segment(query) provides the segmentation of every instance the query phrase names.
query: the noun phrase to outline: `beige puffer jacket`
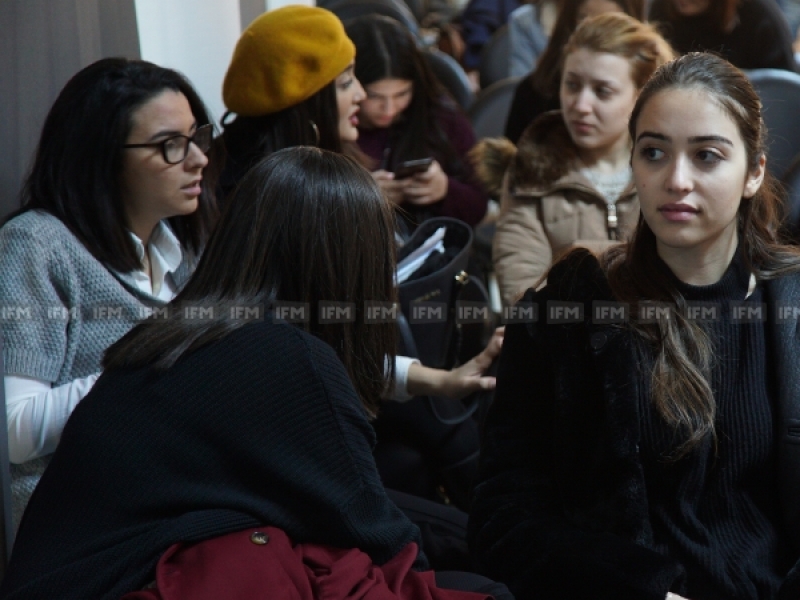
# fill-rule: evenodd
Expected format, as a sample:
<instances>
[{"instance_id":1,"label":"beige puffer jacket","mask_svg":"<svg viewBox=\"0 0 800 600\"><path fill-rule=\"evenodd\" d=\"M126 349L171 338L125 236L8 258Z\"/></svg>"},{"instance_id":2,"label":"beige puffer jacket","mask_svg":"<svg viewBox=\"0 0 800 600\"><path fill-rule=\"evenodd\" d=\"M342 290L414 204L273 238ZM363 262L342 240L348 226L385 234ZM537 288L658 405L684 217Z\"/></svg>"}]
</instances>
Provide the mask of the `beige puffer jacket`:
<instances>
[{"instance_id":1,"label":"beige puffer jacket","mask_svg":"<svg viewBox=\"0 0 800 600\"><path fill-rule=\"evenodd\" d=\"M523 134L516 149L507 145L484 144L473 156L478 163L478 171L488 188L500 188L501 204L493 246L493 263L504 305L512 304L530 287L538 285L556 259L575 246L584 246L597 253L625 238L633 231L639 216L638 198L632 184L627 187L614 205L609 205L589 180L576 167L577 151L563 123L560 112L556 111L539 117ZM508 169L500 178L497 174L506 164Z\"/></svg>"}]
</instances>

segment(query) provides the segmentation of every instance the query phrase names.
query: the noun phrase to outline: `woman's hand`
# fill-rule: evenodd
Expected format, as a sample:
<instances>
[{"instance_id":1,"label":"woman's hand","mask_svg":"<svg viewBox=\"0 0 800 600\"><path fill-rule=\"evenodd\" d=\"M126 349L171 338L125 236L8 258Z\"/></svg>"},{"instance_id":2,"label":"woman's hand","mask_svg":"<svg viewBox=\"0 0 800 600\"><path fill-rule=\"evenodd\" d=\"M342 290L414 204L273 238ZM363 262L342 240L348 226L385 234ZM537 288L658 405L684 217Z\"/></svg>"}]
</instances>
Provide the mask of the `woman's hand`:
<instances>
[{"instance_id":1,"label":"woman's hand","mask_svg":"<svg viewBox=\"0 0 800 600\"><path fill-rule=\"evenodd\" d=\"M395 205L400 205L404 200L405 194L405 190L409 182L404 180L394 180L394 173L382 169L371 173L372 176L388 200Z\"/></svg>"},{"instance_id":2,"label":"woman's hand","mask_svg":"<svg viewBox=\"0 0 800 600\"><path fill-rule=\"evenodd\" d=\"M444 172L438 162L434 160L426 172L412 176L408 181L409 182L405 190L405 200L409 203L415 205L428 205L439 201L447 194L449 183L448 177Z\"/></svg>"},{"instance_id":3,"label":"woman's hand","mask_svg":"<svg viewBox=\"0 0 800 600\"><path fill-rule=\"evenodd\" d=\"M441 396L457 400L463 398L476 391L494 389L496 385L496 378L484 375L500 352L505 328L501 327L496 329L485 349L466 363L449 371L429 368L416 363L411 365L408 372L407 388L410 395L430 395Z\"/></svg>"}]
</instances>

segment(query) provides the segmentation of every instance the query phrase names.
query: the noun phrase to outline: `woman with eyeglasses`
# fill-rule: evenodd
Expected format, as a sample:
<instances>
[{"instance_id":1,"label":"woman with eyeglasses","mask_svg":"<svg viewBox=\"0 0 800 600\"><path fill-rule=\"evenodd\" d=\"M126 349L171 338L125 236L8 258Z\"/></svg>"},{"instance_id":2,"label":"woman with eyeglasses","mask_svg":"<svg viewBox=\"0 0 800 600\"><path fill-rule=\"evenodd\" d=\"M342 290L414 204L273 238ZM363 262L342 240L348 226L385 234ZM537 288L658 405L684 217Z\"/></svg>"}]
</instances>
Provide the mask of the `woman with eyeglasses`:
<instances>
[{"instance_id":1,"label":"woman with eyeglasses","mask_svg":"<svg viewBox=\"0 0 800 600\"><path fill-rule=\"evenodd\" d=\"M0 305L11 318L2 320L5 369L4 379L12 470L13 515L15 527L58 441L67 418L93 386L100 373L102 353L137 322L172 299L188 277L216 219L213 185L205 176L213 127L202 101L187 80L177 72L138 60L102 59L79 72L63 88L47 116L32 167L22 190L22 208L8 219L0 231Z\"/></svg>"}]
</instances>

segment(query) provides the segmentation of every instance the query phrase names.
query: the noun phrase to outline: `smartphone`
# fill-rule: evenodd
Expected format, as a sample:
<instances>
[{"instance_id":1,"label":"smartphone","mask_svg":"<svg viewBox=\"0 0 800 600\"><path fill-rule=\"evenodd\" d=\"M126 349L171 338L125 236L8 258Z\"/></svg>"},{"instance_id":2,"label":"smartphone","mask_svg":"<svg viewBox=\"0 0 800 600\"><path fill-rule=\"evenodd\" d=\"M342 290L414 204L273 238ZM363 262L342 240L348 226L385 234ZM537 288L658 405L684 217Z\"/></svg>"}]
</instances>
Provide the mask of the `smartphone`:
<instances>
[{"instance_id":1,"label":"smartphone","mask_svg":"<svg viewBox=\"0 0 800 600\"><path fill-rule=\"evenodd\" d=\"M433 157L427 157L427 158L412 160L400 163L394 171L395 179L403 179L419 173L423 173L428 170L433 161Z\"/></svg>"}]
</instances>

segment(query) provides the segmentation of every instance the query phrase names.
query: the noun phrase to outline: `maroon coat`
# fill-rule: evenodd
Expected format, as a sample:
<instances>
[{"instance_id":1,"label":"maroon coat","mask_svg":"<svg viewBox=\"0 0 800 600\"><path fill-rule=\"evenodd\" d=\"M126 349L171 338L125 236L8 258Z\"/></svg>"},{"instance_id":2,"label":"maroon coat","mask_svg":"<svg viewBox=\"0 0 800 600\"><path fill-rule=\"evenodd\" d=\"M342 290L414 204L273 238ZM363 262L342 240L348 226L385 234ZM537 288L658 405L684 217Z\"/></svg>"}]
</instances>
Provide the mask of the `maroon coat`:
<instances>
[{"instance_id":1,"label":"maroon coat","mask_svg":"<svg viewBox=\"0 0 800 600\"><path fill-rule=\"evenodd\" d=\"M247 529L194 544L175 544L162 556L156 569L155 587L126 594L121 600L229 600L271 598L295 598L299 600L330 598L345 600L488 600L486 595L436 588L433 571L419 572L411 570L418 553L416 544L410 543L398 554L382 566L374 565L368 555L357 549L337 549L315 544L292 544L284 531L273 527Z\"/></svg>"}]
</instances>

